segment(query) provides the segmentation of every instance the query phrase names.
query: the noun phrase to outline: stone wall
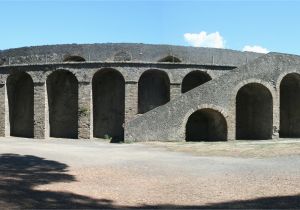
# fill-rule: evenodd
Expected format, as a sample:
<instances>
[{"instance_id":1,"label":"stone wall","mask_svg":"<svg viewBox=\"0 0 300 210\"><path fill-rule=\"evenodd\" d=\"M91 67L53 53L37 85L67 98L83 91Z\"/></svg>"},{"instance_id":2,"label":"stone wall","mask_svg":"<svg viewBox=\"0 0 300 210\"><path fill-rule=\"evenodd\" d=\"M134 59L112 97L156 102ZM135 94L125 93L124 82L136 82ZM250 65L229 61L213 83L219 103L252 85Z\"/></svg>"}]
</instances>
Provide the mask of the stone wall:
<instances>
[{"instance_id":1,"label":"stone wall","mask_svg":"<svg viewBox=\"0 0 300 210\"><path fill-rule=\"evenodd\" d=\"M96 44L94 45L68 45L33 47L0 51L0 131L0 136L15 136L41 138L55 137L88 139L93 138L108 138L112 141L176 141L253 139L290 138L299 138L300 113L298 109L300 102L300 56L272 53L265 55L228 50L160 45L126 44Z\"/></svg>"},{"instance_id":2,"label":"stone wall","mask_svg":"<svg viewBox=\"0 0 300 210\"><path fill-rule=\"evenodd\" d=\"M164 45L136 44L115 44L84 44L78 45L74 44L64 45L56 45L18 48L0 51L0 65L19 64L35 64L60 63L67 60L72 61L72 56L77 61L84 60L90 62L92 61L97 62L142 62L140 63L164 61L164 58L172 56L174 59L169 61L192 64L234 66L239 66L251 61L262 55L262 54L250 52L243 52L231 50L204 48Z\"/></svg>"},{"instance_id":3,"label":"stone wall","mask_svg":"<svg viewBox=\"0 0 300 210\"><path fill-rule=\"evenodd\" d=\"M80 138L89 139L95 137L102 137L114 138L111 140L124 140L124 125L139 116L138 111L138 101L139 85L140 79L144 73L159 72L163 72L168 81L168 85L167 89L169 97L167 102L181 96L181 84L185 76L192 72L198 71L203 72L214 79L219 77L235 68L231 66L199 65L194 64L172 63L159 63L89 62L84 63L69 63L21 65L0 66L0 99L3 103L0 107L0 136L7 136L13 135L18 136L29 137L31 136L23 133L15 135L14 129L15 123L25 124L29 127L24 130L36 138L60 137L67 138ZM33 84L30 87L30 91L20 95L27 100L15 99L14 95L16 91L9 85L8 78L21 74L27 74ZM19 121L19 117L12 117L18 114L13 114L12 110L20 110L22 113L24 106L33 111L29 112L25 110L28 115L26 123ZM152 82L148 82L143 88L147 90L152 87ZM93 82L93 77L99 73L100 77ZM118 79L114 80L116 77L109 73L114 71ZM27 86L18 88L22 91L26 90ZM100 76L108 71L108 77ZM156 90L158 96L161 93ZM20 107L16 109L13 107Z\"/></svg>"},{"instance_id":4,"label":"stone wall","mask_svg":"<svg viewBox=\"0 0 300 210\"><path fill-rule=\"evenodd\" d=\"M289 101L283 100L280 101L280 88L281 80L287 75L300 73L300 57L286 54L270 53L255 60L249 63L210 81L176 98L169 103L152 110L126 124L125 137L126 141L149 141L153 140L168 141L184 141L186 138L186 126L190 116L195 112L199 110L206 109L214 110L222 114L226 121L228 132L227 139L231 140L236 139L236 134L240 133L235 129L241 129L237 125L237 115L242 115L243 121L249 124L243 128L250 129L251 133L256 132L261 135L256 135L257 139L263 139L278 138L280 129L280 116L286 113L287 108L281 109L279 107L287 107L293 110L291 114L287 115L290 126L295 126L294 131L291 127L288 137L298 137L300 113L291 106ZM253 98L253 92L246 91L246 99L242 98L240 112L236 111L238 107L237 100L241 100L237 96L239 91L244 87L251 84L264 87L254 90L258 95ZM297 98L300 97L300 88L297 84L289 83L294 85L289 88L294 91L293 96ZM253 138L253 136L246 135L242 139ZM253 101L248 101L251 97ZM290 124L293 120L293 125Z\"/></svg>"}]
</instances>

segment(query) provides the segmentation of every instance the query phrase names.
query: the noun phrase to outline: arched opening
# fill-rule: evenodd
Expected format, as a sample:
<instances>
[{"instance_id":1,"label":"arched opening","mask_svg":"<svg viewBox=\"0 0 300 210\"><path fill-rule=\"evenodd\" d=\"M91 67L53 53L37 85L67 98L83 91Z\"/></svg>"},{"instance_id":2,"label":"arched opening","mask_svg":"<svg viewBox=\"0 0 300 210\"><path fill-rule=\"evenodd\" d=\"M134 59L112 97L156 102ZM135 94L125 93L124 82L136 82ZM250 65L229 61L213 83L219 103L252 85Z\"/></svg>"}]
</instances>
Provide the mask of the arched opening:
<instances>
[{"instance_id":1,"label":"arched opening","mask_svg":"<svg viewBox=\"0 0 300 210\"><path fill-rule=\"evenodd\" d=\"M178 58L176 57L169 55L171 56L167 56L159 60L158 62L162 62L175 63L179 63L182 61Z\"/></svg>"},{"instance_id":2,"label":"arched opening","mask_svg":"<svg viewBox=\"0 0 300 210\"><path fill-rule=\"evenodd\" d=\"M222 141L227 140L227 124L224 116L219 112L212 109L206 108L197 111L192 114L189 118L186 125L186 141Z\"/></svg>"},{"instance_id":3,"label":"arched opening","mask_svg":"<svg viewBox=\"0 0 300 210\"><path fill-rule=\"evenodd\" d=\"M72 56L66 56L63 61L64 62L85 62L86 61L83 57L75 55L70 55Z\"/></svg>"},{"instance_id":4,"label":"arched opening","mask_svg":"<svg viewBox=\"0 0 300 210\"><path fill-rule=\"evenodd\" d=\"M34 134L34 105L34 90L33 81L30 75L24 72L21 72L10 75L7 80L7 90L9 110L10 134L12 136L32 138Z\"/></svg>"},{"instance_id":5,"label":"arched opening","mask_svg":"<svg viewBox=\"0 0 300 210\"><path fill-rule=\"evenodd\" d=\"M125 81L122 75L118 71L111 69L106 69L97 72L94 76L92 81L93 97L93 129L94 127L93 133L94 137L103 138L111 138L112 142L116 142L123 141L124 135L124 129L123 127L125 111Z\"/></svg>"},{"instance_id":6,"label":"arched opening","mask_svg":"<svg viewBox=\"0 0 300 210\"><path fill-rule=\"evenodd\" d=\"M207 82L211 80L211 79L210 75L205 72L199 71L195 71L188 73L184 78L182 82L182 93L184 93Z\"/></svg>"},{"instance_id":7,"label":"arched opening","mask_svg":"<svg viewBox=\"0 0 300 210\"><path fill-rule=\"evenodd\" d=\"M78 138L78 82L76 77L71 72L63 70L59 70L52 73L48 76L47 81L47 91L48 97L49 115L50 137L67 138Z\"/></svg>"},{"instance_id":8,"label":"arched opening","mask_svg":"<svg viewBox=\"0 0 300 210\"><path fill-rule=\"evenodd\" d=\"M4 65L5 64L6 60L5 58L0 58L0 66Z\"/></svg>"},{"instance_id":9,"label":"arched opening","mask_svg":"<svg viewBox=\"0 0 300 210\"><path fill-rule=\"evenodd\" d=\"M236 139L242 139L257 140L270 139L272 138L273 116L273 105L272 96L269 90L264 86L260 84L256 83L251 83L242 87L238 92L236 98Z\"/></svg>"},{"instance_id":10,"label":"arched opening","mask_svg":"<svg viewBox=\"0 0 300 210\"><path fill-rule=\"evenodd\" d=\"M168 75L164 72L159 70L149 70L145 72L141 75L141 76L138 83L138 112L142 114L151 110L166 103L170 100L170 83Z\"/></svg>"},{"instance_id":11,"label":"arched opening","mask_svg":"<svg viewBox=\"0 0 300 210\"><path fill-rule=\"evenodd\" d=\"M295 73L293 73L286 75L282 80L280 86L280 133L279 131L280 137L287 138L299 138L300 136L300 75Z\"/></svg>"}]
</instances>

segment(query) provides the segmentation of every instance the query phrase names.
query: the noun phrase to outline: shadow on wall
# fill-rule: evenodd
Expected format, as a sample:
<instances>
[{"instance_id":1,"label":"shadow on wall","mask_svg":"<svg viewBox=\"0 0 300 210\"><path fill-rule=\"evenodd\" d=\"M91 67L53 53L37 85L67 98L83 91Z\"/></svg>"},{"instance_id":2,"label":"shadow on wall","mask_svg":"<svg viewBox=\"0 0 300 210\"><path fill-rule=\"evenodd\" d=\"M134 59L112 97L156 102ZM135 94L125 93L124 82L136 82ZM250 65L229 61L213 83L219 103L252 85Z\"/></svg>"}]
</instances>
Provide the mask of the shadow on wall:
<instances>
[{"instance_id":1,"label":"shadow on wall","mask_svg":"<svg viewBox=\"0 0 300 210\"><path fill-rule=\"evenodd\" d=\"M47 209L56 208L81 209L86 208L103 209L137 209L141 208L146 209L164 209L168 208L187 209L204 209L211 208L215 209L234 208L240 209L249 208L267 208L271 209L292 208L300 208L300 195L291 196L271 197L261 198L253 200L227 202L207 205L192 206L174 205L170 204L152 205L124 206L119 206L115 205L114 201L105 199L94 199L89 197L67 192L58 192L43 190L36 190L34 188L40 185L48 184L58 182L71 182L76 181L75 177L67 173L68 165L58 162L44 159L40 157L27 155L9 154L2 154L0 157L0 209L9 208L9 209L16 208L49 208Z\"/></svg>"}]
</instances>

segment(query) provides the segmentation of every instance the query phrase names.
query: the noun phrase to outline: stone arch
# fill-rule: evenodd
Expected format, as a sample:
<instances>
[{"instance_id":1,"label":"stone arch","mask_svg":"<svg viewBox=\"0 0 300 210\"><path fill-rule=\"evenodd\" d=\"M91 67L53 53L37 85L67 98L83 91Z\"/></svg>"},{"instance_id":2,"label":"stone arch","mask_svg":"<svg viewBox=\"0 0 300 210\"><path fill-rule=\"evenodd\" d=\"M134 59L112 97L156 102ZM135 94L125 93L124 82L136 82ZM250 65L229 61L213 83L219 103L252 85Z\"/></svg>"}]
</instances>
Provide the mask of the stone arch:
<instances>
[{"instance_id":1,"label":"stone arch","mask_svg":"<svg viewBox=\"0 0 300 210\"><path fill-rule=\"evenodd\" d=\"M210 108L204 108L196 111L190 115L187 121L186 126L186 135L185 137L186 141L222 141L227 140L227 125L225 117L220 112Z\"/></svg>"},{"instance_id":2,"label":"stone arch","mask_svg":"<svg viewBox=\"0 0 300 210\"><path fill-rule=\"evenodd\" d=\"M212 79L210 75L208 73L201 71L193 71L189 73L183 78L181 88L181 92L184 93L207 82L211 80Z\"/></svg>"},{"instance_id":3,"label":"stone arch","mask_svg":"<svg viewBox=\"0 0 300 210\"><path fill-rule=\"evenodd\" d=\"M255 140L271 139L273 131L273 99L272 94L269 89L265 86L259 83L248 83L239 89L236 96L236 139L257 139Z\"/></svg>"},{"instance_id":4,"label":"stone arch","mask_svg":"<svg viewBox=\"0 0 300 210\"><path fill-rule=\"evenodd\" d=\"M167 73L163 71L159 70L146 70L141 76L138 83L138 113L142 114L151 110L168 102L169 102L170 98L170 81Z\"/></svg>"},{"instance_id":5,"label":"stone arch","mask_svg":"<svg viewBox=\"0 0 300 210\"><path fill-rule=\"evenodd\" d=\"M10 134L11 136L24 137L32 138L34 134L34 88L33 81L30 75L24 72L18 72L8 76L6 86L7 84L7 89L9 112Z\"/></svg>"},{"instance_id":6,"label":"stone arch","mask_svg":"<svg viewBox=\"0 0 300 210\"><path fill-rule=\"evenodd\" d=\"M69 71L65 70L58 70L51 73L47 78L46 84L47 84L48 105L49 109L49 119L50 133L50 137L67 138L78 138L78 81L75 75Z\"/></svg>"},{"instance_id":7,"label":"stone arch","mask_svg":"<svg viewBox=\"0 0 300 210\"><path fill-rule=\"evenodd\" d=\"M85 62L86 60L86 59L80 56L76 55L67 55L69 56L65 56L65 59L64 57L63 62Z\"/></svg>"},{"instance_id":8,"label":"stone arch","mask_svg":"<svg viewBox=\"0 0 300 210\"><path fill-rule=\"evenodd\" d=\"M285 138L300 138L300 108L299 110L300 104L300 74L296 73L290 73L285 75L282 79L280 83L280 128L279 133L280 137Z\"/></svg>"},{"instance_id":9,"label":"stone arch","mask_svg":"<svg viewBox=\"0 0 300 210\"><path fill-rule=\"evenodd\" d=\"M124 141L124 129L123 127L125 115L125 81L123 75L119 71L112 69L104 69L95 73L92 80L93 98L93 137L104 138L111 137L113 142Z\"/></svg>"},{"instance_id":10,"label":"stone arch","mask_svg":"<svg viewBox=\"0 0 300 210\"><path fill-rule=\"evenodd\" d=\"M174 56L170 55L168 56L167 56L159 60L158 61L158 62L162 62L175 63L179 63L182 61L180 59Z\"/></svg>"}]
</instances>

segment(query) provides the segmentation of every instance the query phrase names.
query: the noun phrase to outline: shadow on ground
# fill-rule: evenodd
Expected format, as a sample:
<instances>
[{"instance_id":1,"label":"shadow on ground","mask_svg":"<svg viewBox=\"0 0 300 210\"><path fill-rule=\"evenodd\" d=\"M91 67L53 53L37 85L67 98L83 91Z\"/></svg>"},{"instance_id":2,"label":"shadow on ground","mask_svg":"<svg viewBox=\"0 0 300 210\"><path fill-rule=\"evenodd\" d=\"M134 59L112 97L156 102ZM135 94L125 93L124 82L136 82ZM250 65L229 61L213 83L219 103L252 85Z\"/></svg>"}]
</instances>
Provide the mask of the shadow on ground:
<instances>
[{"instance_id":1,"label":"shadow on ground","mask_svg":"<svg viewBox=\"0 0 300 210\"><path fill-rule=\"evenodd\" d=\"M300 208L300 195L291 196L271 197L261 198L253 200L241 201L237 201L207 205L191 206L169 205L151 205L129 206L123 207L115 205L114 201L105 199L94 199L89 197L67 192L59 192L33 189L37 186L58 182L71 182L76 181L75 177L67 173L68 171L68 165L58 162L44 159L40 157L26 155L10 154L2 154L0 157L0 209L7 208L58 208L62 209L67 208L89 208L102 209L100 208L111 209L125 208L132 209L142 208L149 209L164 209L168 208L187 209L203 209L212 208L216 209L233 208L238 208L242 209L247 208L270 208L268 209L296 208Z\"/></svg>"},{"instance_id":2,"label":"shadow on ground","mask_svg":"<svg viewBox=\"0 0 300 210\"><path fill-rule=\"evenodd\" d=\"M287 196L269 197L261 198L250 200L240 201L236 201L220 203L207 205L202 205L196 206L198 205L191 206L169 205L157 205L151 206L149 205L141 206L141 208L150 209L167 209L171 208L176 209L299 209L300 207L300 195L297 195L293 196ZM133 208L137 208L139 207L135 207Z\"/></svg>"},{"instance_id":3,"label":"shadow on ground","mask_svg":"<svg viewBox=\"0 0 300 210\"><path fill-rule=\"evenodd\" d=\"M68 165L54 161L44 159L36 156L12 154L2 154L0 157L0 209L7 208L112 208L112 201L103 199L104 200L96 200L85 196L64 192L43 191L34 189L35 186L59 182L69 182L76 181L74 176L67 174Z\"/></svg>"}]
</instances>

